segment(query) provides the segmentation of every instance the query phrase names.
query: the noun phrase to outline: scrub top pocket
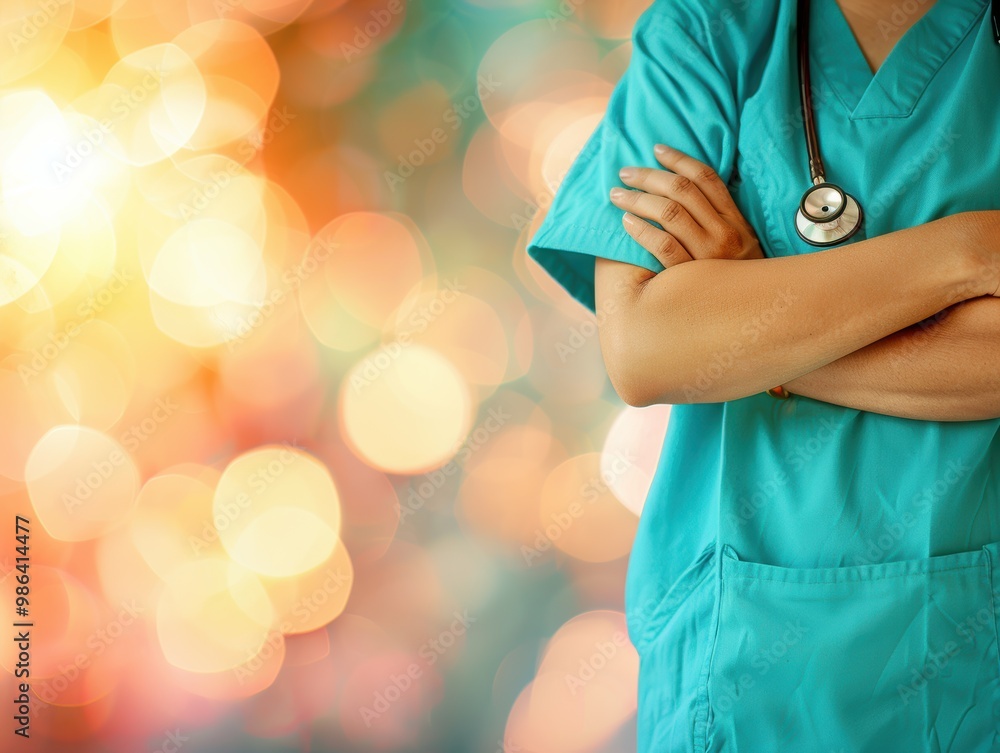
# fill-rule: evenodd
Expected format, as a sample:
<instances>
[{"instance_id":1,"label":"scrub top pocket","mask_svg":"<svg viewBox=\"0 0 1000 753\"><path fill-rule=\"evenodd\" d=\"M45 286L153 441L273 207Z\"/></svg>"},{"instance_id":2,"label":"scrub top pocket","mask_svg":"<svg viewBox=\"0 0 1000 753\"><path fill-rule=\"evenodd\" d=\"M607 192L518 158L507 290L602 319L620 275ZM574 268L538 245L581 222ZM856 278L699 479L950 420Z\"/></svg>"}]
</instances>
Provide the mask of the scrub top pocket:
<instances>
[{"instance_id":1,"label":"scrub top pocket","mask_svg":"<svg viewBox=\"0 0 1000 753\"><path fill-rule=\"evenodd\" d=\"M920 751L975 753L1000 750L1000 658L997 651L997 613L994 603L998 545L992 544L979 550L923 559L839 568L795 569L743 561L729 545L722 548L716 633L705 686L708 708L703 741L704 749L721 753L772 751L814 751L822 753L916 753Z\"/></svg>"}]
</instances>

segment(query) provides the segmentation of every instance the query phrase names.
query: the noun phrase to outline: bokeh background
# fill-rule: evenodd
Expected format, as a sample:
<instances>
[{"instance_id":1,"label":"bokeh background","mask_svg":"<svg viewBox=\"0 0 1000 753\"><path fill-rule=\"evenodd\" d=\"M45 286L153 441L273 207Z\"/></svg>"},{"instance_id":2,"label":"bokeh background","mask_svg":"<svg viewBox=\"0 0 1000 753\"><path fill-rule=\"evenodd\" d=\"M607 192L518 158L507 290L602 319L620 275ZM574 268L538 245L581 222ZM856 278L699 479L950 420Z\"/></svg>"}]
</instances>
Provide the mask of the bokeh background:
<instances>
[{"instance_id":1,"label":"bokeh background","mask_svg":"<svg viewBox=\"0 0 1000 753\"><path fill-rule=\"evenodd\" d=\"M525 256L524 248L570 163L594 128L630 56L630 29L650 0L5 0L0 7L0 536L0 697L4 698L0 750L53 751L414 751L612 753L634 749L638 658L626 638L622 596L628 553L669 418L669 406L629 409L614 396L601 363L595 320ZM30 520L31 739L16 738L16 629L17 515Z\"/></svg>"}]
</instances>

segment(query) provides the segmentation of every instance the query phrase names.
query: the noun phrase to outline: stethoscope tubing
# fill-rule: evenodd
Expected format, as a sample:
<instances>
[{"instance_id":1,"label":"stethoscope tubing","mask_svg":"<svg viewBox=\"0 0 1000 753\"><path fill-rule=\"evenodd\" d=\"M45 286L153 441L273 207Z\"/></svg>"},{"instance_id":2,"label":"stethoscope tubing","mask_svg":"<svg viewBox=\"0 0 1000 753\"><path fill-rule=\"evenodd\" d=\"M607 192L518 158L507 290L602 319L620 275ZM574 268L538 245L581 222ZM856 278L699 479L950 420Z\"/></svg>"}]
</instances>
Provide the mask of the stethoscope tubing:
<instances>
[{"instance_id":1,"label":"stethoscope tubing","mask_svg":"<svg viewBox=\"0 0 1000 753\"><path fill-rule=\"evenodd\" d=\"M810 175L814 185L825 182L825 169L821 158L811 90L811 75L809 54L810 4L809 0L798 0L797 41L800 85L799 90L803 117L809 163ZM1000 0L993 0L999 4Z\"/></svg>"},{"instance_id":2,"label":"stethoscope tubing","mask_svg":"<svg viewBox=\"0 0 1000 753\"><path fill-rule=\"evenodd\" d=\"M800 98L812 186L802 195L795 219L796 231L800 238L811 246L830 247L844 242L858 233L864 221L864 211L857 200L838 186L825 180L825 165L822 160L815 114L812 97L809 46L811 3L807 0L798 0L797 11L797 43ZM818 196L822 205L821 215L809 210L809 199ZM836 197L835 202L828 200L831 193Z\"/></svg>"},{"instance_id":3,"label":"stethoscope tubing","mask_svg":"<svg viewBox=\"0 0 1000 753\"><path fill-rule=\"evenodd\" d=\"M803 195L797 209L795 221L796 230L801 239L810 245L826 247L839 244L853 237L860 229L864 220L864 211L857 200L838 186L826 181L826 170L822 159L812 95L809 47L811 0L797 0L797 41L799 88L804 130L812 185ZM1000 0L992 0L990 19L995 43L1000 44ZM817 204L822 203L821 211L809 211L809 198L819 197ZM831 191L835 199L830 201Z\"/></svg>"}]
</instances>

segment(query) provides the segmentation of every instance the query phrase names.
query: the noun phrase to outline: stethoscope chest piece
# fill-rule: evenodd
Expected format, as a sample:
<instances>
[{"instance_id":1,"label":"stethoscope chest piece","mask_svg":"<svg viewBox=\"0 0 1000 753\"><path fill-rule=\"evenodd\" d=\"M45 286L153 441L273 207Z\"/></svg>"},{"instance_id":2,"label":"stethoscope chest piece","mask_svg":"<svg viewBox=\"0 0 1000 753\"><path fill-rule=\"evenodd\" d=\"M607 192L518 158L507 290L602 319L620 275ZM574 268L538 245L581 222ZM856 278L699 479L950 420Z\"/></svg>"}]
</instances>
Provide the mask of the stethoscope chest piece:
<instances>
[{"instance_id":1,"label":"stethoscope chest piece","mask_svg":"<svg viewBox=\"0 0 1000 753\"><path fill-rule=\"evenodd\" d=\"M799 88L810 175L813 184L803 195L796 213L795 224L798 236L808 244L821 247L836 245L854 236L863 224L863 212L857 200L834 184L826 182L824 165L820 151L816 118L813 106L808 45L810 21L810 0L798 0L797 40L799 69Z\"/></svg>"},{"instance_id":2,"label":"stethoscope chest piece","mask_svg":"<svg viewBox=\"0 0 1000 753\"><path fill-rule=\"evenodd\" d=\"M808 189L803 196L796 214L795 224L797 232L801 239L813 246L832 246L845 241L857 233L863 222L863 212L858 202L851 196L835 185L827 182L820 182Z\"/></svg>"}]
</instances>

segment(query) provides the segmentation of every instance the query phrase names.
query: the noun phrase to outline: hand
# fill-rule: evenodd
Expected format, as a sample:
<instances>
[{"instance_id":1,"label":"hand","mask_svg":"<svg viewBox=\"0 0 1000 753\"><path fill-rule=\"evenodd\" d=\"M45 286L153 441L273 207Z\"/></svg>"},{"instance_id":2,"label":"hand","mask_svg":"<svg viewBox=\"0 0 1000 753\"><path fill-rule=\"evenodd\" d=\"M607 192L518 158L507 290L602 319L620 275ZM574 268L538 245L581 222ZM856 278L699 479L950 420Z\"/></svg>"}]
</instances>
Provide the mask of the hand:
<instances>
[{"instance_id":1,"label":"hand","mask_svg":"<svg viewBox=\"0 0 1000 753\"><path fill-rule=\"evenodd\" d=\"M639 190L611 189L611 201L615 206L626 211L623 221L626 231L666 267L697 259L713 258L730 259L758 259L765 258L755 234L736 206L725 183L711 167L678 151L662 145L656 145L654 150L657 160L666 170L635 167L624 167L619 175L623 183ZM644 220L651 220L661 225L662 230Z\"/></svg>"}]
</instances>

